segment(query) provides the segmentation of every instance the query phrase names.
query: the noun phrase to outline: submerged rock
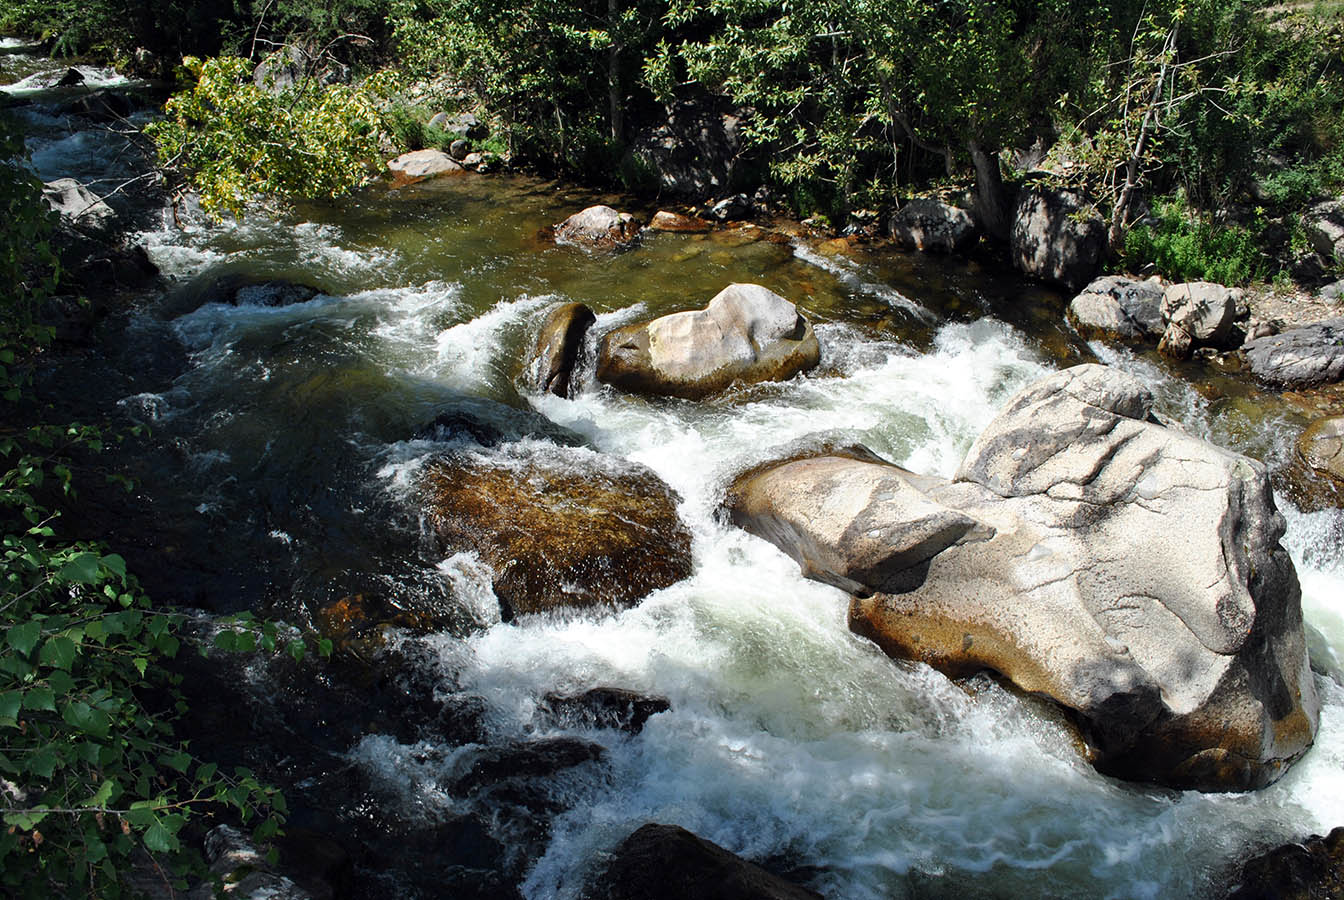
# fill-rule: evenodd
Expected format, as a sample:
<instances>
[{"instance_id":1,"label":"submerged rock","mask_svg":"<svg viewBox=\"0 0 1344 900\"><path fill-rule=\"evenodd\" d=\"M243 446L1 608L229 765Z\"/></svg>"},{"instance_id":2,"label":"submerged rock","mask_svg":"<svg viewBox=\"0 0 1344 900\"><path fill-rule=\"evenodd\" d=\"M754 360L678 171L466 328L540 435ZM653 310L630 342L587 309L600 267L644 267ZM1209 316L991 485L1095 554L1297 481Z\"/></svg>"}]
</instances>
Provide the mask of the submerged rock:
<instances>
[{"instance_id":1,"label":"submerged rock","mask_svg":"<svg viewBox=\"0 0 1344 900\"><path fill-rule=\"evenodd\" d=\"M805 560L819 580L861 586L851 605L851 626L897 657L921 660L953 676L990 668L1025 690L1047 696L1076 714L1104 772L1182 787L1212 790L1249 789L1271 783L1308 748L1314 736L1319 706L1308 665L1296 573L1279 540L1284 532L1263 465L1159 424L1151 415L1152 397L1137 379L1091 364L1053 374L1020 392L976 441L952 482L914 477L897 468L819 460L806 467L767 469L751 481L753 529Z\"/></svg>"},{"instance_id":2,"label":"submerged rock","mask_svg":"<svg viewBox=\"0 0 1344 900\"><path fill-rule=\"evenodd\" d=\"M403 154L388 162L387 167L395 187L405 186L436 177L465 172L464 168L448 154L436 149L424 149Z\"/></svg>"},{"instance_id":3,"label":"submerged rock","mask_svg":"<svg viewBox=\"0 0 1344 900\"><path fill-rule=\"evenodd\" d=\"M922 251L945 252L956 252L964 249L976 240L978 232L974 218L969 211L929 198L916 198L905 203L892 219L890 227L892 238L901 246Z\"/></svg>"},{"instance_id":4,"label":"submerged rock","mask_svg":"<svg viewBox=\"0 0 1344 900\"><path fill-rule=\"evenodd\" d=\"M1344 416L1319 419L1311 424L1299 437L1296 444L1297 452L1306 464L1319 471L1344 484Z\"/></svg>"},{"instance_id":5,"label":"submerged rock","mask_svg":"<svg viewBox=\"0 0 1344 900\"><path fill-rule=\"evenodd\" d=\"M598 354L597 378L627 392L698 399L722 390L735 382L751 383L786 380L817 365L821 352L812 326L788 300L757 284L732 284L716 295L704 309L676 313L643 323L618 328L604 336Z\"/></svg>"},{"instance_id":6,"label":"submerged rock","mask_svg":"<svg viewBox=\"0 0 1344 900\"><path fill-rule=\"evenodd\" d=\"M1244 349L1252 371L1257 377L1271 385L1279 387L1304 387L1340 381L1344 376L1344 316L1245 342Z\"/></svg>"},{"instance_id":7,"label":"submerged rock","mask_svg":"<svg viewBox=\"0 0 1344 900\"><path fill-rule=\"evenodd\" d=\"M1228 895L1228 900L1336 900L1344 895L1344 827L1337 827L1324 837L1313 835L1301 843L1288 844L1274 849L1250 860L1244 866L1239 885Z\"/></svg>"},{"instance_id":8,"label":"submerged rock","mask_svg":"<svg viewBox=\"0 0 1344 900\"><path fill-rule=\"evenodd\" d=\"M596 205L576 213L554 227L554 239L559 244L568 244L592 251L628 250L634 247L638 241L640 226L631 214L618 211L608 206Z\"/></svg>"},{"instance_id":9,"label":"submerged rock","mask_svg":"<svg viewBox=\"0 0 1344 900\"><path fill-rule=\"evenodd\" d=\"M493 586L504 618L564 608L626 608L651 592L686 578L691 572L690 534L677 515L675 494L653 472L637 464L584 450L515 445L490 453L459 450L428 465L423 474L424 509L430 526L448 552L472 550L494 571Z\"/></svg>"},{"instance_id":10,"label":"submerged rock","mask_svg":"<svg viewBox=\"0 0 1344 900\"><path fill-rule=\"evenodd\" d=\"M569 727L610 728L635 734L640 733L650 716L672 709L667 697L647 695L626 689L613 687L597 687L576 695L550 693L545 696L540 708L549 717Z\"/></svg>"},{"instance_id":11,"label":"submerged rock","mask_svg":"<svg viewBox=\"0 0 1344 900\"><path fill-rule=\"evenodd\" d=\"M571 390L571 377L588 330L596 321L595 313L583 303L572 302L557 305L550 310L541 325L532 351L524 366L524 381L530 389L540 392L548 392L561 397L569 397Z\"/></svg>"},{"instance_id":12,"label":"submerged rock","mask_svg":"<svg viewBox=\"0 0 1344 900\"><path fill-rule=\"evenodd\" d=\"M709 841L677 826L651 823L639 828L615 849L606 869L584 894L585 900L820 900L820 894L787 881Z\"/></svg>"},{"instance_id":13,"label":"submerged rock","mask_svg":"<svg viewBox=\"0 0 1344 900\"><path fill-rule=\"evenodd\" d=\"M1080 195L1068 191L1052 190L1037 186L1025 189L1018 200L1010 237L1011 255L1015 266L1026 274L1076 291L1089 282L1099 267L1106 245L1106 226Z\"/></svg>"},{"instance_id":14,"label":"submerged rock","mask_svg":"<svg viewBox=\"0 0 1344 900\"><path fill-rule=\"evenodd\" d=\"M710 222L700 218L676 213L665 210L660 210L655 214L647 227L649 231L658 231L678 233L707 233L711 231L713 226Z\"/></svg>"},{"instance_id":15,"label":"submerged rock","mask_svg":"<svg viewBox=\"0 0 1344 900\"><path fill-rule=\"evenodd\" d=\"M1104 276L1089 283L1084 290L1073 298L1067 310L1067 316L1071 324L1087 339L1097 338L1136 341L1161 337L1164 327L1161 308L1164 294L1162 286L1155 281L1130 279L1120 276Z\"/></svg>"}]
</instances>

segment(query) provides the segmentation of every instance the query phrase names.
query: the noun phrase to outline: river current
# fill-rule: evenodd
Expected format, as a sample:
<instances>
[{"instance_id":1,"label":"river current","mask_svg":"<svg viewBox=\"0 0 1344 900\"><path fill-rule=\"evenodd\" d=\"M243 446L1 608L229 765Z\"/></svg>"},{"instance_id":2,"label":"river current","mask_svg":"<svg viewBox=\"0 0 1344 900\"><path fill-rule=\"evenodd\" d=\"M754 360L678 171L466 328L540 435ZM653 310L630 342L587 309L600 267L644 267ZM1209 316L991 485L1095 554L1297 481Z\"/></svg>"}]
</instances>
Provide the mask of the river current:
<instances>
[{"instance_id":1,"label":"river current","mask_svg":"<svg viewBox=\"0 0 1344 900\"><path fill-rule=\"evenodd\" d=\"M78 394L80 409L148 426L153 437L122 456L162 532L146 544L183 543L183 572L161 583L197 588L162 600L226 610L251 608L297 622L342 595L376 591L394 606L443 610L450 625L424 639L457 689L485 698L491 732L500 739L573 733L606 748L606 765L560 778L564 809L522 887L528 898L575 897L600 856L645 821L676 823L753 860L789 859L827 897L1214 897L1234 881L1239 860L1259 849L1344 824L1344 512L1301 513L1282 497L1323 709L1315 747L1276 785L1246 795L1181 792L1105 779L1080 757L1070 732L1045 708L982 677L958 684L923 666L895 662L846 628L847 596L801 576L795 562L716 514L727 478L802 438L821 434L859 442L913 471L950 476L975 437L1015 391L1057 367L1094 358L1137 374L1157 392L1162 411L1208 439L1280 466L1303 420L1268 396L1215 377L1193 383L1155 357L1081 342L1062 325L1063 299L986 262L860 250L837 258L803 235L775 243L738 230L707 236L653 234L633 253L593 256L538 240L538 230L604 197L527 178L464 176L391 191L375 186L346 201L216 223L167 213L139 234L165 280L107 323L99 349L47 375L48 390ZM417 470L444 447L419 429L452 409L504 422L536 414L582 437L585 448L528 436L505 444L500 453L561 459L599 452L644 463L675 489L693 538L694 574L626 611L500 621L484 565L469 552L436 559L420 533L414 495ZM822 366L787 383L753 386L702 402L650 401L587 383L572 401L519 389L516 375L541 315L555 301L585 301L607 326L701 305L732 281L759 282L791 299L817 324ZM460 801L440 787L469 750L369 732L343 751L407 816L449 814ZM83 129L41 104L23 110L39 175L114 183L126 161L118 136ZM640 735L558 727L536 716L543 695L613 685L668 697L672 708L651 718ZM228 302L221 286L238 279L286 279L319 289L314 299L280 307ZM50 71L4 56L10 94L45 91ZM215 568L194 570L209 546Z\"/></svg>"}]
</instances>

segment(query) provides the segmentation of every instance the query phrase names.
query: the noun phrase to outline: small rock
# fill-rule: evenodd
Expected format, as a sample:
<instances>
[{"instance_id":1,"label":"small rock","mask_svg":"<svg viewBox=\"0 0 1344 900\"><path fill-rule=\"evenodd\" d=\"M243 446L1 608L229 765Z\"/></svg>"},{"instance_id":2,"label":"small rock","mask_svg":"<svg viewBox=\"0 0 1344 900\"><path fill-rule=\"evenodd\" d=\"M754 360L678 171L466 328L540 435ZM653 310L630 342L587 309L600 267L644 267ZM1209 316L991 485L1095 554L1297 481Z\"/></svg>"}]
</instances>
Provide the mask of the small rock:
<instances>
[{"instance_id":1,"label":"small rock","mask_svg":"<svg viewBox=\"0 0 1344 900\"><path fill-rule=\"evenodd\" d=\"M747 218L752 215L754 208L750 197L742 192L715 202L710 209L710 214L719 221L727 221Z\"/></svg>"},{"instance_id":2,"label":"small rock","mask_svg":"<svg viewBox=\"0 0 1344 900\"><path fill-rule=\"evenodd\" d=\"M637 244L640 227L633 216L604 205L596 205L576 213L554 228L554 239L559 244L568 244L592 251L629 250Z\"/></svg>"},{"instance_id":3,"label":"small rock","mask_svg":"<svg viewBox=\"0 0 1344 900\"><path fill-rule=\"evenodd\" d=\"M648 720L653 715L670 710L670 702L666 697L645 695L627 689L612 687L596 687L578 695L546 694L541 709L554 719L569 727L609 728L639 734Z\"/></svg>"},{"instance_id":4,"label":"small rock","mask_svg":"<svg viewBox=\"0 0 1344 900\"><path fill-rule=\"evenodd\" d=\"M1168 325L1158 345L1158 352L1163 355L1176 360L1188 360L1194 355L1194 339L1182 324L1174 322Z\"/></svg>"},{"instance_id":5,"label":"small rock","mask_svg":"<svg viewBox=\"0 0 1344 900\"><path fill-rule=\"evenodd\" d=\"M713 227L711 223L703 219L663 210L659 210L653 217L647 228L651 231L655 231L679 233L708 233Z\"/></svg>"},{"instance_id":6,"label":"small rock","mask_svg":"<svg viewBox=\"0 0 1344 900\"><path fill-rule=\"evenodd\" d=\"M1187 332L1197 346L1224 348L1243 302L1243 292L1210 282L1172 284L1166 288L1161 301L1162 320L1169 325L1177 324Z\"/></svg>"},{"instance_id":7,"label":"small rock","mask_svg":"<svg viewBox=\"0 0 1344 900\"><path fill-rule=\"evenodd\" d=\"M1316 252L1337 264L1344 264L1344 198L1324 201L1313 206L1302 216L1302 227Z\"/></svg>"},{"instance_id":8,"label":"small rock","mask_svg":"<svg viewBox=\"0 0 1344 900\"><path fill-rule=\"evenodd\" d=\"M1344 300L1344 279L1340 279L1326 285L1320 289L1319 294L1323 299L1330 300L1337 302Z\"/></svg>"},{"instance_id":9,"label":"small rock","mask_svg":"<svg viewBox=\"0 0 1344 900\"><path fill-rule=\"evenodd\" d=\"M584 895L592 900L822 900L820 894L785 880L713 843L677 826L651 823L639 828L616 848L605 870Z\"/></svg>"},{"instance_id":10,"label":"small rock","mask_svg":"<svg viewBox=\"0 0 1344 900\"><path fill-rule=\"evenodd\" d=\"M1316 420L1298 438L1296 445L1297 452L1306 463L1314 469L1330 476L1344 485L1344 415Z\"/></svg>"},{"instance_id":11,"label":"small rock","mask_svg":"<svg viewBox=\"0 0 1344 900\"><path fill-rule=\"evenodd\" d=\"M476 170L485 159L485 154L478 152L471 152L464 157L461 162L464 168Z\"/></svg>"},{"instance_id":12,"label":"small rock","mask_svg":"<svg viewBox=\"0 0 1344 900\"><path fill-rule=\"evenodd\" d=\"M459 161L464 161L470 152L470 143L464 139L457 139L451 142L449 150L449 155L455 160Z\"/></svg>"},{"instance_id":13,"label":"small rock","mask_svg":"<svg viewBox=\"0 0 1344 900\"><path fill-rule=\"evenodd\" d=\"M443 151L435 149L424 149L403 154L388 162L387 166L392 178L394 187L402 187L439 176L461 173L464 167Z\"/></svg>"},{"instance_id":14,"label":"small rock","mask_svg":"<svg viewBox=\"0 0 1344 900\"><path fill-rule=\"evenodd\" d=\"M56 82L55 87L69 87L81 85L85 82L85 77L82 72L75 68L69 68L62 78Z\"/></svg>"},{"instance_id":15,"label":"small rock","mask_svg":"<svg viewBox=\"0 0 1344 900\"><path fill-rule=\"evenodd\" d=\"M601 761L605 756L605 750L601 745L571 737L552 737L481 749L472 761L467 771L452 784L452 793L466 795L503 780L544 778L585 763Z\"/></svg>"}]
</instances>

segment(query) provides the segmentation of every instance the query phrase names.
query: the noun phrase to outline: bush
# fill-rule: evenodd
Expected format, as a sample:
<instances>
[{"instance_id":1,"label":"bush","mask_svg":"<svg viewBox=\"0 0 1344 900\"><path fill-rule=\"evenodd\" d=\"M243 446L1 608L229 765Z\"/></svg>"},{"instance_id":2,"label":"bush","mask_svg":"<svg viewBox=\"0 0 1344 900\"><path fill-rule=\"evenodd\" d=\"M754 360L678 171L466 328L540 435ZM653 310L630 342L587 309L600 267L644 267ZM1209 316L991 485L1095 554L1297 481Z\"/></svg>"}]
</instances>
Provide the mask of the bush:
<instances>
[{"instance_id":1,"label":"bush","mask_svg":"<svg viewBox=\"0 0 1344 900\"><path fill-rule=\"evenodd\" d=\"M1232 285L1246 284L1267 274L1267 262L1261 250L1262 240L1256 230L1239 225L1217 224L1208 217L1188 210L1183 197L1178 196L1157 202L1153 216L1127 231L1124 247L1124 263L1132 272L1151 270L1173 281L1192 281L1203 280Z\"/></svg>"}]
</instances>

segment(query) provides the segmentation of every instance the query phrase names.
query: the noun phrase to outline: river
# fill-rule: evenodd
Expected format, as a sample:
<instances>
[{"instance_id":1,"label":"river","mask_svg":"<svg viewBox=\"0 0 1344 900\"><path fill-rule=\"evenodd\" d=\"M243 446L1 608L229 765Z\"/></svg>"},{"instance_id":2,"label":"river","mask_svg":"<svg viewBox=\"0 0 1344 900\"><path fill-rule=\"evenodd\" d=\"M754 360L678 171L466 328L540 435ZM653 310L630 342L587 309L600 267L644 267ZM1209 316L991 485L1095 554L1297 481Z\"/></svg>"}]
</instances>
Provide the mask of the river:
<instances>
[{"instance_id":1,"label":"river","mask_svg":"<svg viewBox=\"0 0 1344 900\"><path fill-rule=\"evenodd\" d=\"M942 259L883 250L828 257L806 236L776 243L733 231L707 236L656 234L629 254L593 256L538 240L538 230L603 197L574 187L521 177L467 176L215 223L186 215L181 229L165 211L138 234L165 279L105 323L98 351L72 355L43 374L42 387L80 415L148 426L152 438L130 442L115 461L141 485L121 529L130 557L156 561L144 579L158 600L223 611L250 609L301 624L346 595L375 595L394 609L435 611L440 630L415 640L418 664L449 692L483 698L489 743L566 734L601 744L606 762L567 771L553 783L558 812L521 884L527 898L575 897L600 856L645 821L674 822L753 860L780 861L829 898L972 897L1220 897L1247 853L1344 824L1344 511L1300 513L1282 497L1323 706L1316 746L1275 785L1246 795L1180 792L1102 778L1079 755L1070 732L1047 710L983 677L958 684L923 666L894 662L846 627L847 596L801 576L793 560L715 515L727 478L794 441L821 432L860 442L914 471L950 476L974 438L1015 391L1058 366L1095 358L1135 373L1157 391L1163 412L1216 442L1280 466L1303 420L1274 398L1215 375L1076 339L1062 323L1063 299L983 260ZM693 576L622 612L500 621L482 564L470 554L435 555L415 508L416 471L445 446L420 429L451 410L510 425L535 413L583 438L583 448L528 434L492 450L501 456L612 454L647 465L676 490L693 539ZM817 325L823 363L809 375L700 402L650 401L586 383L573 401L519 390L516 374L542 312L555 301L582 300L599 314L599 328L699 305L732 281L759 282L793 300ZM479 747L371 730L332 750L331 767L356 767L375 797L405 820L490 812L442 787ZM130 167L117 136L81 128L49 107L51 71L9 44L0 72L11 94L29 93L30 150L39 175L115 184ZM637 734L557 726L537 713L543 695L610 684L667 697L672 705ZM223 302L237 277L293 280L319 289L314 299L279 307ZM367 896L422 891L393 870L360 875ZM90 83L119 84L114 74L86 67Z\"/></svg>"}]
</instances>

